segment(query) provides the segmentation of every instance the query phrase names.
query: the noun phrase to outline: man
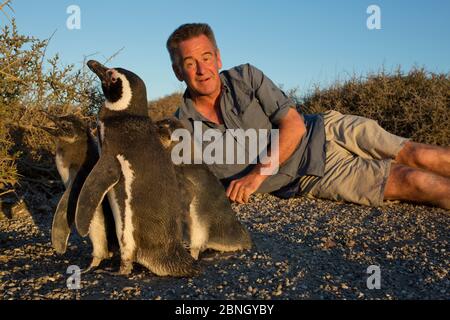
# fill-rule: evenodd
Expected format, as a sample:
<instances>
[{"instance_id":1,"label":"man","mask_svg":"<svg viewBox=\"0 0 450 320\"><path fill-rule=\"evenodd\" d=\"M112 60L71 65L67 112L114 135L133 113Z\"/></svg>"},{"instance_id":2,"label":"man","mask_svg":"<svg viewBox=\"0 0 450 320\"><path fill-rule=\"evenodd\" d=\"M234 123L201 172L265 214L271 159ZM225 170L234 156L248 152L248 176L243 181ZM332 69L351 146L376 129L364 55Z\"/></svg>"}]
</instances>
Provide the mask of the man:
<instances>
[{"instance_id":1,"label":"man","mask_svg":"<svg viewBox=\"0 0 450 320\"><path fill-rule=\"evenodd\" d=\"M171 58L173 70L178 79L185 82L187 86L182 105L177 111L177 116L192 134L195 121L199 121L204 129L213 129L224 134L227 129L279 129L279 139L278 152L280 167L276 175L262 175L262 169L269 167L271 163L245 164L211 164L210 168L218 178L227 185L227 195L233 202L246 203L253 192L270 192L282 197L297 195L348 201L365 205L377 206L382 205L384 200L403 200L426 203L450 210L450 149L417 143L388 133L372 120L361 117L341 114L333 110L323 114L303 116L296 111L295 104L258 69L250 65L243 65L218 73L222 66L221 57L211 28L206 24L184 24L174 31L166 43Z\"/></svg>"}]
</instances>

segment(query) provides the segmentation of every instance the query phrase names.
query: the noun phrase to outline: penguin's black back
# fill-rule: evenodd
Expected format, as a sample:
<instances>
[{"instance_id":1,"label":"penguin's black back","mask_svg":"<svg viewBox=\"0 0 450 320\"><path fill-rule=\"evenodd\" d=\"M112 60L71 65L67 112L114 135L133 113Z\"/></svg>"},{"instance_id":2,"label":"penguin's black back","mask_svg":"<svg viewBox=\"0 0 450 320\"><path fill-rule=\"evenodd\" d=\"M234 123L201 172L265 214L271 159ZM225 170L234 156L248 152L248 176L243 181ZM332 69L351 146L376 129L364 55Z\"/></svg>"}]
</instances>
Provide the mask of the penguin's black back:
<instances>
[{"instance_id":1,"label":"penguin's black back","mask_svg":"<svg viewBox=\"0 0 450 320\"><path fill-rule=\"evenodd\" d=\"M174 234L174 228L182 225L175 220L181 219L181 214L184 210L182 203L177 197L180 192L178 182L170 156L163 148L158 135L157 127L151 121L149 117L128 115L121 114L120 116L102 118L105 135L102 146L103 151L115 157L122 155L131 165L134 172L134 179L132 187L132 196L131 205L136 211L133 218L139 219L138 227L142 230L148 230L157 224L159 228L155 232L163 234L172 234L174 242L181 241L181 231ZM155 239L149 231L137 233L141 247L150 243L155 244ZM117 186L117 199L126 199L123 187ZM170 239L160 239L160 245L165 246ZM123 212L124 204L121 200L120 206ZM145 240L148 236L152 237L152 241Z\"/></svg>"}]
</instances>

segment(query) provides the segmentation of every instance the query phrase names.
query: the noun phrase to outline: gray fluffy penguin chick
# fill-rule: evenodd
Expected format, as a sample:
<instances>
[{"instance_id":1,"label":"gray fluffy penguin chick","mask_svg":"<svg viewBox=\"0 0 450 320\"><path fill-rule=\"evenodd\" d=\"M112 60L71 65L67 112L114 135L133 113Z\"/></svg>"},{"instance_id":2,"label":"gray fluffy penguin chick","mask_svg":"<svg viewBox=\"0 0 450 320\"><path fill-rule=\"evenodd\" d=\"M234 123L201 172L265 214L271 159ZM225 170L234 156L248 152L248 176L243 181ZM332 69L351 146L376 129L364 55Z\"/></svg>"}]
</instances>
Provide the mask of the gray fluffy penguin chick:
<instances>
[{"instance_id":1,"label":"gray fluffy penguin chick","mask_svg":"<svg viewBox=\"0 0 450 320\"><path fill-rule=\"evenodd\" d=\"M90 60L87 65L100 79L106 100L99 114L99 129L101 144L101 154L98 162L86 180L79 197L75 219L77 229L82 236L86 235L92 225L92 215L103 198L107 193L113 212L120 246L121 258L120 274L125 275L132 271L134 261L160 276L190 276L198 273L193 260L182 244L183 201L179 197L180 189L172 162L159 141L157 128L148 115L146 88L144 82L133 72L120 68L108 68L96 61Z\"/></svg>"},{"instance_id":2,"label":"gray fluffy penguin chick","mask_svg":"<svg viewBox=\"0 0 450 320\"><path fill-rule=\"evenodd\" d=\"M190 239L190 251L193 258L197 260L200 253L207 249L211 249L225 252L249 249L253 246L250 235L246 228L239 222L226 195L225 191L221 183L205 164L181 164L176 166L178 178L187 190L190 205L189 210L188 226ZM169 152L169 154L176 142L171 140L171 135L174 130L179 129L184 129L180 121L175 118L170 118L156 122L159 128L160 138L163 145Z\"/></svg>"},{"instance_id":3,"label":"gray fluffy penguin chick","mask_svg":"<svg viewBox=\"0 0 450 320\"><path fill-rule=\"evenodd\" d=\"M84 182L99 158L97 144L87 125L75 115L58 116L46 115L53 122L54 126L42 128L51 134L56 140L55 160L58 172L65 186L66 190L59 202L53 218L51 234L52 245L56 251L61 254L66 252L69 237L74 220L77 200ZM103 259L107 259L112 256L112 252L118 245L112 213L108 202L104 201L97 209L94 215L93 222L94 227L90 230L89 235L93 248L92 261L87 271L98 266Z\"/></svg>"}]
</instances>

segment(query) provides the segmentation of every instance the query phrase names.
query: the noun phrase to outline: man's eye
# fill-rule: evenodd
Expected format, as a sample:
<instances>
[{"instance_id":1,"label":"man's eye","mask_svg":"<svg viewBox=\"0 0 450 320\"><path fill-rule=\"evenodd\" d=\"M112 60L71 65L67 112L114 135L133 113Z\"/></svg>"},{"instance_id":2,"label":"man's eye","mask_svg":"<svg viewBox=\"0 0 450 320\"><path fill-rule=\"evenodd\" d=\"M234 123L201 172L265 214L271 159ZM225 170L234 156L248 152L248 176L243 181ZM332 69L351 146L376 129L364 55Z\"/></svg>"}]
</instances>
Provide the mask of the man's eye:
<instances>
[{"instance_id":1,"label":"man's eye","mask_svg":"<svg viewBox=\"0 0 450 320\"><path fill-rule=\"evenodd\" d=\"M193 62L186 62L185 65L186 68L192 68L194 64Z\"/></svg>"}]
</instances>

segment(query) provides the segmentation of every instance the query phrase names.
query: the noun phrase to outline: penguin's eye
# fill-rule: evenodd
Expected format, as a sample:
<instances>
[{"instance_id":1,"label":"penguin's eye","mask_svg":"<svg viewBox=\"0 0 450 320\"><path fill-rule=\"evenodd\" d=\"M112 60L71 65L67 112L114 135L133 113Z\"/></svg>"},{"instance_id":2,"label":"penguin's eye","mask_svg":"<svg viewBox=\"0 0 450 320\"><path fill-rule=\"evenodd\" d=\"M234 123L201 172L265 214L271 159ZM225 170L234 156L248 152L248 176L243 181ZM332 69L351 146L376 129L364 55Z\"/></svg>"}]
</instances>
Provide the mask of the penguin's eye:
<instances>
[{"instance_id":1,"label":"penguin's eye","mask_svg":"<svg viewBox=\"0 0 450 320\"><path fill-rule=\"evenodd\" d=\"M111 79L112 83L116 83L117 82L117 78L113 76Z\"/></svg>"}]
</instances>

